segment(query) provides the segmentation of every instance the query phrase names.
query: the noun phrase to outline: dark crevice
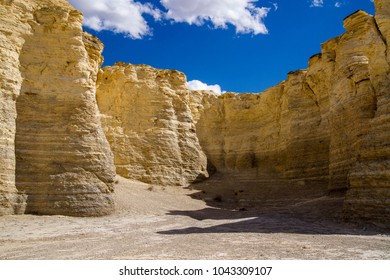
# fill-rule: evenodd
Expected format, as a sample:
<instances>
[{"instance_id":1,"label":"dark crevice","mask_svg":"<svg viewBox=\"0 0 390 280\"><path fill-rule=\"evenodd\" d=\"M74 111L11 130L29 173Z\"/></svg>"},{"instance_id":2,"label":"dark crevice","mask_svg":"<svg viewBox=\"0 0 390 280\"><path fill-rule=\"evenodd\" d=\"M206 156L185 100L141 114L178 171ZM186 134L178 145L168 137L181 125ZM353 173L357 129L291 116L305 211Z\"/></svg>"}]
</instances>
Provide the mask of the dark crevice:
<instances>
[{"instance_id":1,"label":"dark crevice","mask_svg":"<svg viewBox=\"0 0 390 280\"><path fill-rule=\"evenodd\" d=\"M315 104L317 108L318 107L319 109L319 104L317 100L316 99L316 95L314 91L310 85L308 84L310 83L305 82L305 84L308 90L309 90L313 97L311 98Z\"/></svg>"},{"instance_id":2,"label":"dark crevice","mask_svg":"<svg viewBox=\"0 0 390 280\"><path fill-rule=\"evenodd\" d=\"M380 29L380 28L377 22L375 16L373 19L375 27L377 31L379 36L384 43L385 45L385 60L388 56L388 46L386 37L385 37Z\"/></svg>"},{"instance_id":3,"label":"dark crevice","mask_svg":"<svg viewBox=\"0 0 390 280\"><path fill-rule=\"evenodd\" d=\"M374 23L377 31L382 40L386 46L386 51L387 49L387 42L386 38L381 31L377 22L374 16Z\"/></svg>"}]
</instances>

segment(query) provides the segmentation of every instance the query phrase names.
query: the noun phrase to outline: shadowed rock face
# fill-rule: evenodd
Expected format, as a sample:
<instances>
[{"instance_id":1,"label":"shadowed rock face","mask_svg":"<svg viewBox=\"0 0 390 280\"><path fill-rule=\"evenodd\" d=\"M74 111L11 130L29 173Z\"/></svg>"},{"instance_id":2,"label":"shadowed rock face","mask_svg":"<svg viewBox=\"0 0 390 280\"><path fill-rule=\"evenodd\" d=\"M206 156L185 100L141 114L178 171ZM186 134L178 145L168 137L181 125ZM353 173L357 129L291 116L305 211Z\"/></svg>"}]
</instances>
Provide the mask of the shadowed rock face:
<instances>
[{"instance_id":1,"label":"shadowed rock face","mask_svg":"<svg viewBox=\"0 0 390 280\"><path fill-rule=\"evenodd\" d=\"M177 71L160 70L144 65L134 65L117 63L115 66L103 68L98 80L97 100L102 116L102 121L107 138L114 153L116 169L119 175L149 183L167 185L185 185L209 176L206 169L206 157L200 147L195 131L195 126L189 105L189 92L187 88L185 75Z\"/></svg>"},{"instance_id":2,"label":"shadowed rock face","mask_svg":"<svg viewBox=\"0 0 390 280\"><path fill-rule=\"evenodd\" d=\"M82 32L82 16L65 1L18 1L2 1L0 6L1 20L0 28L1 44L0 53L5 62L0 65L1 85L1 119L1 133L7 137L2 137L0 151L6 160L0 164L0 196L2 213L22 212L40 214L54 214L84 216L104 215L113 211L114 205L111 195L115 170L111 151L101 128L98 110L95 99L96 83L96 76L102 60L101 56L102 44L96 39Z\"/></svg>"},{"instance_id":3,"label":"shadowed rock face","mask_svg":"<svg viewBox=\"0 0 390 280\"><path fill-rule=\"evenodd\" d=\"M328 154L329 138L328 123L326 117L328 110L327 98L321 94L315 95L305 80L306 71L299 71L289 74L288 80L260 94L238 94L230 93L219 96L205 94L203 99L204 109L197 123L197 132L201 145L205 151L209 161L220 173L235 173L235 176L250 177L254 180L278 180L287 184L303 184L308 183L326 187L328 180Z\"/></svg>"}]
</instances>

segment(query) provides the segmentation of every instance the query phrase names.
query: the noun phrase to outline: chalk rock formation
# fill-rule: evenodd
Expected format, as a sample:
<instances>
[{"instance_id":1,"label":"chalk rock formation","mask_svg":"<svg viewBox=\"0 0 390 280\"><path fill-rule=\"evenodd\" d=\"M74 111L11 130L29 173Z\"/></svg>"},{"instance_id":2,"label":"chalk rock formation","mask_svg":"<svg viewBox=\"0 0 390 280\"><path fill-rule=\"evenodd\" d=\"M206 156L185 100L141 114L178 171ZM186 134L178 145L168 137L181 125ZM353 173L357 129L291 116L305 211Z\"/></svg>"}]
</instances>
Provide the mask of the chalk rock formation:
<instances>
[{"instance_id":1,"label":"chalk rock formation","mask_svg":"<svg viewBox=\"0 0 390 280\"><path fill-rule=\"evenodd\" d=\"M114 67L104 67L98 78L97 100L102 116L102 121L106 135L114 154L117 173L127 178L131 178L149 183L167 185L183 185L207 177L206 158L199 145L189 104L189 92L187 88L185 75L177 71L160 70L144 65L134 65L117 63Z\"/></svg>"},{"instance_id":2,"label":"chalk rock formation","mask_svg":"<svg viewBox=\"0 0 390 280\"><path fill-rule=\"evenodd\" d=\"M24 42L20 35L25 33L30 27L26 21L22 22L21 18L23 18L22 9L10 3L10 1L0 1L0 55L1 59L0 68L0 155L1 159L0 164L0 214L6 214L19 213L24 211L25 204L24 203L25 197L19 195L15 185L15 145L14 141L16 129L16 100L20 91L22 80L21 74L19 70L19 65L18 58Z\"/></svg>"},{"instance_id":3,"label":"chalk rock formation","mask_svg":"<svg viewBox=\"0 0 390 280\"><path fill-rule=\"evenodd\" d=\"M111 194L115 171L112 154L100 125L100 118L95 98L96 84L96 76L102 60L101 56L102 44L95 38L82 32L82 15L63 0L44 1L20 0L2 0L0 6L0 54L2 61L0 68L1 91L0 100L1 138L0 149L2 160L0 164L0 213L24 212L29 213L86 216L102 215L112 212L114 206Z\"/></svg>"},{"instance_id":4,"label":"chalk rock formation","mask_svg":"<svg viewBox=\"0 0 390 280\"><path fill-rule=\"evenodd\" d=\"M203 98L196 97L194 102L201 102L196 112L198 116L197 133L200 143L210 162L218 171L242 180L257 181L257 187L263 180L268 180L268 184L277 184L284 181L285 186L314 186L331 191L347 190L344 211L346 217L364 218L389 226L390 214L390 77L388 40L389 42L390 10L386 1L377 1L377 14L375 18L362 11L358 11L345 19L344 24L346 33L323 44L321 53L312 57L309 61L308 69L289 73L288 79L260 94L239 94L230 93L219 96L205 94Z\"/></svg>"},{"instance_id":5,"label":"chalk rock formation","mask_svg":"<svg viewBox=\"0 0 390 280\"><path fill-rule=\"evenodd\" d=\"M378 10L375 18L362 11L358 11L344 20L346 33L323 44L321 53L310 58L308 69L291 72L286 80L260 94L241 94L229 93L218 95L208 91L188 91L185 85L185 76L175 71L158 70L144 65L137 66L121 64L104 68L98 79L98 103L103 115L104 128L115 155L115 162L119 175L151 183L184 185L207 175L206 168L235 183L221 185L221 189L241 187L248 189L248 197L238 196L235 189L231 190L233 200L244 199L261 202L289 199L298 200L304 196L320 196L330 192L347 192L344 207L345 217L356 218L363 217L388 226L390 190L389 107L390 73L387 41L389 40L388 3L377 1Z\"/></svg>"},{"instance_id":6,"label":"chalk rock formation","mask_svg":"<svg viewBox=\"0 0 390 280\"><path fill-rule=\"evenodd\" d=\"M348 173L349 187L345 202L345 214L349 217L362 217L380 223L386 223L390 228L390 63L389 56L390 50L388 44L390 40L390 3L386 1L376 1L377 15L373 18L362 12L357 13L346 19L345 25L347 32L341 39L340 45L349 50L348 57L340 55L342 59L350 59L349 69L343 68L345 74L344 79L348 78L353 89L350 93L354 102L345 108L353 114L351 118L356 127L353 132L354 137L350 143L353 150L352 156L355 160ZM358 34L352 37L351 30Z\"/></svg>"},{"instance_id":7,"label":"chalk rock formation","mask_svg":"<svg viewBox=\"0 0 390 280\"><path fill-rule=\"evenodd\" d=\"M291 72L286 80L260 94L241 94L229 93L218 95L208 91L188 91L185 75L176 71L160 70L144 65L117 64L100 70L102 45L99 40L81 30L82 15L63 0L0 0L0 158L0 214L25 213L79 215L83 216L108 214L113 210L112 189L115 167L120 175L149 183L167 185L185 185L206 178L211 171L227 178L233 183L219 186L225 189L234 186L255 189L246 199L256 202L290 196L322 195L328 192L345 192L344 215L349 218L362 218L390 227L390 66L390 3L386 0L375 0L376 13L375 18L360 10L344 19L345 33L324 43L320 53L310 58L308 69ZM101 114L97 111L96 96ZM234 190L231 197L238 196Z\"/></svg>"},{"instance_id":8,"label":"chalk rock formation","mask_svg":"<svg viewBox=\"0 0 390 280\"><path fill-rule=\"evenodd\" d=\"M271 197L269 192L273 193L276 189L287 198L289 194L298 200L306 185L316 189L314 194L319 195L326 193L328 183L329 149L329 134L327 118L328 106L328 100L322 92L316 95L305 80L307 71L297 71L289 74L288 80L259 94L242 94L228 93L218 96L207 94L203 97L200 116L197 125L197 134L202 147L207 156L210 165L225 176L238 181L233 188L237 188L238 184L249 196L244 198L262 201ZM239 197L235 196L229 199L244 199L243 195Z\"/></svg>"}]
</instances>

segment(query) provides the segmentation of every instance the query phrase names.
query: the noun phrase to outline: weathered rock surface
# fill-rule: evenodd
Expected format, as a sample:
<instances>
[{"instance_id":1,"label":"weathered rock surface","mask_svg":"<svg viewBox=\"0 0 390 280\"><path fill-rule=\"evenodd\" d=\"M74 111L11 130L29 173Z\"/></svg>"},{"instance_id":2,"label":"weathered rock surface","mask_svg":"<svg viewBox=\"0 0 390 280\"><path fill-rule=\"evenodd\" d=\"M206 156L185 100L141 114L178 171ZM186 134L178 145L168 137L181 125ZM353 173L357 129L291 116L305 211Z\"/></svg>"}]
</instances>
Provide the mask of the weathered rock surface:
<instances>
[{"instance_id":1,"label":"weathered rock surface","mask_svg":"<svg viewBox=\"0 0 390 280\"><path fill-rule=\"evenodd\" d=\"M238 94L230 93L219 96L205 94L202 98L196 97L194 101L202 100L198 110L197 135L210 163L220 172L254 187L284 184L286 192L300 192L299 185L302 192L309 186L316 186L324 191L347 191L344 207L344 216L351 218L362 218L390 226L390 77L388 40L390 11L386 1L377 1L377 16L373 17L362 11L358 11L345 19L344 24L346 33L323 44L321 53L310 58L308 69L289 73L287 80L260 94ZM267 191L260 192L256 195L267 197Z\"/></svg>"},{"instance_id":2,"label":"weathered rock surface","mask_svg":"<svg viewBox=\"0 0 390 280\"><path fill-rule=\"evenodd\" d=\"M24 197L18 194L15 184L15 145L14 141L16 128L16 103L15 101L19 94L21 86L22 80L21 74L19 70L19 65L18 58L24 42L20 35L25 33L25 30L30 28L26 21L23 23L21 19L23 16L22 8L11 4L10 1L2 1L0 5L0 55L1 59L0 68L0 155L1 159L0 164L0 214L9 214L23 212L24 204Z\"/></svg>"},{"instance_id":3,"label":"weathered rock surface","mask_svg":"<svg viewBox=\"0 0 390 280\"><path fill-rule=\"evenodd\" d=\"M347 217L355 217L369 219L379 223L384 223L390 227L390 62L389 55L390 51L388 43L390 39L390 3L386 1L376 1L377 12L374 19L363 13L353 15L345 22L347 32L359 28L360 32L357 36L350 38L345 35L344 40L348 39L354 44L349 49L354 58L361 57L355 67L358 68L352 76L348 78L353 80L353 93L359 107L349 107L353 112L355 125L357 125L354 142L351 143L354 150L353 156L356 160L351 167L348 174L349 184L349 189L346 197L344 210Z\"/></svg>"},{"instance_id":4,"label":"weathered rock surface","mask_svg":"<svg viewBox=\"0 0 390 280\"><path fill-rule=\"evenodd\" d=\"M103 68L98 79L97 101L102 115L102 121L106 135L114 154L117 173L127 178L131 178L149 183L167 185L185 185L207 176L206 163L206 158L199 145L195 130L195 126L189 106L189 92L184 74L177 71L160 70L144 65L134 65L117 63L115 66Z\"/></svg>"},{"instance_id":5,"label":"weathered rock surface","mask_svg":"<svg viewBox=\"0 0 390 280\"><path fill-rule=\"evenodd\" d=\"M347 192L344 205L344 216L352 218L362 218L388 225L390 202L389 95L390 87L388 46L389 34L389 6L383 1L377 1L377 15L373 17L360 10L344 19L346 33L323 44L321 53L310 58L308 69L291 72L286 80L260 94L242 94L228 93L220 95L207 91L192 91L189 95L185 83L185 76L177 72L154 69L148 66L118 65L104 68L98 80L98 102L103 115L105 132L114 151L118 174L150 183L184 185L206 175L206 154L208 171L219 173L211 182L213 186L206 190L209 196L213 193L215 198L244 203L250 201L267 205L268 201L283 203L286 199L299 201L300 197L321 196L329 192L342 193ZM217 192L224 192L223 198Z\"/></svg>"},{"instance_id":6,"label":"weathered rock surface","mask_svg":"<svg viewBox=\"0 0 390 280\"><path fill-rule=\"evenodd\" d=\"M160 70L144 65L117 64L100 70L102 45L99 40L83 32L81 26L82 16L63 0L1 0L0 5L0 157L0 214L25 213L79 215L102 215L112 212L114 203L111 196L115 166L119 175L149 183L165 185L187 185L205 178L212 172L218 172L205 187L219 199L218 192L223 190L228 199L239 204L255 203L267 206L267 202L284 204L285 199L299 202L300 197L321 196L329 192L345 194L343 213L346 218L369 220L390 227L390 58L390 2L385 0L375 0L376 13L375 18L360 10L344 19L345 33L324 43L320 53L310 58L308 69L291 72L286 80L260 94L241 94L229 93L218 95L208 91L188 91L185 75L176 71ZM97 109L96 95L101 115Z\"/></svg>"},{"instance_id":7,"label":"weathered rock surface","mask_svg":"<svg viewBox=\"0 0 390 280\"><path fill-rule=\"evenodd\" d=\"M101 127L95 96L96 86L96 76L102 60L101 56L102 44L96 39L82 32L82 15L63 0L47 1L17 0L0 2L0 54L2 61L0 68L1 91L0 100L1 137L0 149L2 160L0 164L0 213L24 212L28 213L91 216L107 214L113 211L114 204L111 195L115 171L112 154Z\"/></svg>"}]
</instances>

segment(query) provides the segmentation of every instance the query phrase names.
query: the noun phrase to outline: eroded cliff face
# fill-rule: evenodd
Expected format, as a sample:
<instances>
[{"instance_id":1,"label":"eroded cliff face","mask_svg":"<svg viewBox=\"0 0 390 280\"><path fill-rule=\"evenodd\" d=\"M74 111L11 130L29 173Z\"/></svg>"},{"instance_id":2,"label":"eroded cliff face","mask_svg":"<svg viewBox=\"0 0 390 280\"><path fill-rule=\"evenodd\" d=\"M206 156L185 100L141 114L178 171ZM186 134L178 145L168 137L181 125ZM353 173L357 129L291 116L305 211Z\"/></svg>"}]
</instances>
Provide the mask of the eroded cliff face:
<instances>
[{"instance_id":1,"label":"eroded cliff face","mask_svg":"<svg viewBox=\"0 0 390 280\"><path fill-rule=\"evenodd\" d=\"M366 46L355 37L354 53L365 57L366 62L359 68L362 69L360 77L352 76L356 96L360 96L359 104L360 114L360 120L354 123L360 126L356 134L355 142L351 144L355 149L354 157L356 160L351 167L348 174L349 184L349 189L346 197L344 210L347 217L363 218L386 224L390 228L390 98L390 62L389 55L390 51L388 43L390 39L390 2L383 0L375 2L377 9L375 19L365 16L358 22L366 27L366 31L361 35L369 39ZM353 22L347 23L347 31L357 26ZM353 108L355 113L357 109Z\"/></svg>"},{"instance_id":2,"label":"eroded cliff face","mask_svg":"<svg viewBox=\"0 0 390 280\"><path fill-rule=\"evenodd\" d=\"M310 58L308 69L291 72L286 80L260 94L242 94L228 93L220 95L207 91L188 91L185 85L185 76L177 71L156 70L148 66L119 64L104 68L98 79L98 102L103 115L104 128L114 153L118 173L126 177L157 184L184 185L206 176L206 170L217 173L207 191L218 197L218 192L223 192L225 200L239 204L243 201L265 205L278 203L322 196L328 193L346 193L344 205L344 216L351 218L362 218L388 225L390 189L389 148L389 93L390 87L388 45L388 4L377 0L378 11L375 17L360 10L343 20L346 33L323 44L321 53Z\"/></svg>"},{"instance_id":3,"label":"eroded cliff face","mask_svg":"<svg viewBox=\"0 0 390 280\"><path fill-rule=\"evenodd\" d=\"M28 21L22 22L21 18L23 17L22 8L13 5L8 1L1 1L0 10L0 43L1 41L0 54L1 59L0 68L0 143L0 214L8 214L24 212L24 197L18 194L15 184L15 145L14 140L16 128L16 100L20 91L22 80L21 74L19 70L19 64L18 60L24 41L19 34L24 34L26 29L29 29Z\"/></svg>"},{"instance_id":4,"label":"eroded cliff face","mask_svg":"<svg viewBox=\"0 0 390 280\"><path fill-rule=\"evenodd\" d=\"M321 53L310 58L308 69L289 73L287 80L259 95L227 93L219 97L205 94L202 100L201 113L198 112L197 133L200 142L211 164L220 172L231 175L240 181L258 181L257 185L264 181L277 185L282 182L287 186L299 186L302 191L308 186L316 186L320 189L331 191L347 191L344 207L344 217L363 218L389 226L390 216L390 136L389 132L390 124L390 77L388 40L389 8L385 2L377 1L377 14L374 18L361 10L344 19L346 33L323 44ZM294 192L300 189L291 188Z\"/></svg>"},{"instance_id":5,"label":"eroded cliff face","mask_svg":"<svg viewBox=\"0 0 390 280\"><path fill-rule=\"evenodd\" d=\"M239 94L229 93L219 96L208 95L204 97L204 109L197 124L197 132L201 145L204 149L211 164L220 172L229 173L234 172L244 177L253 176L259 179L284 180L296 181L300 184L305 183L300 179L322 182L324 185L327 181L328 159L329 134L327 130L328 124L326 116L328 111L327 99L321 95L316 96L305 80L306 71L298 71L289 74L288 80L260 94Z\"/></svg>"},{"instance_id":6,"label":"eroded cliff face","mask_svg":"<svg viewBox=\"0 0 390 280\"><path fill-rule=\"evenodd\" d=\"M193 119L188 103L189 97L185 75L177 71L160 70L144 65L134 65L117 63L115 66L103 68L98 79L97 101L102 115L102 121L107 138L114 153L116 169L119 175L149 183L167 185L184 185L207 177L206 158L198 142Z\"/></svg>"},{"instance_id":7,"label":"eroded cliff face","mask_svg":"<svg viewBox=\"0 0 390 280\"><path fill-rule=\"evenodd\" d=\"M111 194L115 171L112 154L100 125L100 118L95 98L97 72L101 63L102 44L96 39L82 32L82 14L71 7L66 1L36 1L24 0L6 1L2 0L0 6L0 53L2 61L0 68L1 92L0 98L1 138L0 146L1 155L5 160L0 162L0 187L1 213L21 213L54 214L84 216L104 215L113 211L114 205Z\"/></svg>"},{"instance_id":8,"label":"eroded cliff face","mask_svg":"<svg viewBox=\"0 0 390 280\"><path fill-rule=\"evenodd\" d=\"M112 187L115 174L114 159L118 175L150 183L165 185L186 185L207 178L210 173L217 173L206 191L230 193L230 200L239 203L249 201L253 204L282 203L288 199L296 201L303 197L320 196L330 192L346 193L344 203L344 217L361 218L389 226L390 216L390 53L388 45L390 38L390 2L385 0L375 0L377 10L375 18L360 10L344 19L345 33L324 43L320 53L310 58L308 69L291 72L286 80L260 94L242 94L228 93L221 95L206 91L188 91L184 74L176 71L160 70L144 65L117 64L100 70L102 45L97 38L81 31L82 15L63 0L1 0L0 5L0 155L0 214L25 213L79 215L84 216L108 214L113 210ZM101 115L97 109L96 95Z\"/></svg>"}]
</instances>

